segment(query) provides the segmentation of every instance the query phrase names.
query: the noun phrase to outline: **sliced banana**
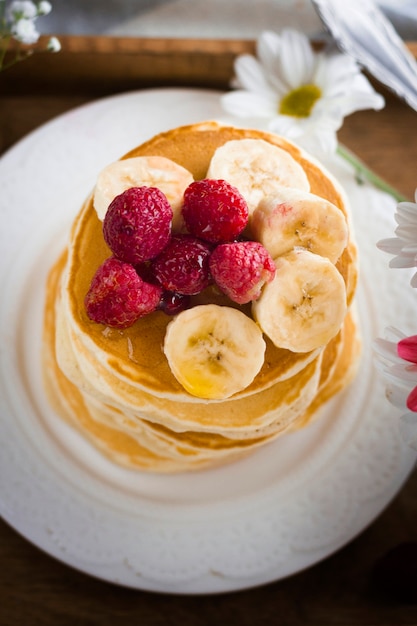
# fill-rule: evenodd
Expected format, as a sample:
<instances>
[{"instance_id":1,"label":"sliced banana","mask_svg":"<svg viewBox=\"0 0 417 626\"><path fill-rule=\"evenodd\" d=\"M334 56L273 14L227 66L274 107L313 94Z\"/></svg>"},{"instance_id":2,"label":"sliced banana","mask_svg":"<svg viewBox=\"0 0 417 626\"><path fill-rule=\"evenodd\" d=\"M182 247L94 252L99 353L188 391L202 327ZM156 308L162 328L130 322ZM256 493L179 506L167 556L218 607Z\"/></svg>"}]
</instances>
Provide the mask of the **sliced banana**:
<instances>
[{"instance_id":1,"label":"sliced banana","mask_svg":"<svg viewBox=\"0 0 417 626\"><path fill-rule=\"evenodd\" d=\"M100 220L104 219L108 206L115 197L130 187L140 186L157 187L165 194L172 207L174 216L172 228L174 232L179 232L182 227L181 207L184 191L194 179L190 172L170 159L160 156L144 156L124 159L110 164L101 171L97 180L94 193L94 207Z\"/></svg>"},{"instance_id":2,"label":"sliced banana","mask_svg":"<svg viewBox=\"0 0 417 626\"><path fill-rule=\"evenodd\" d=\"M253 315L263 331L276 346L298 353L310 352L327 344L339 331L347 312L345 284L341 275L333 264L326 258L303 249L296 249L275 260L277 270L274 280L265 286L262 295L252 306Z\"/></svg>"},{"instance_id":3,"label":"sliced banana","mask_svg":"<svg viewBox=\"0 0 417 626\"><path fill-rule=\"evenodd\" d=\"M206 178L223 179L238 188L248 203L250 215L264 196L272 194L279 187L293 187L309 191L310 185L306 173L300 164L287 152L280 148L261 139L242 139L229 141L216 150L211 160Z\"/></svg>"},{"instance_id":4,"label":"sliced banana","mask_svg":"<svg viewBox=\"0 0 417 626\"><path fill-rule=\"evenodd\" d=\"M332 263L336 263L348 243L348 228L345 216L339 208L330 202L314 194L296 189L282 187L273 194L262 199L252 214L251 231L255 239L265 246L273 258L277 257L290 251L295 247L303 247L314 253L327 257Z\"/></svg>"},{"instance_id":5,"label":"sliced banana","mask_svg":"<svg viewBox=\"0 0 417 626\"><path fill-rule=\"evenodd\" d=\"M263 365L266 345L260 329L254 321L239 310L233 308L211 304L196 306L182 312L171 321L167 327L164 344L164 351L173 375L189 394L206 399L221 400L229 397L247 387L253 380Z\"/></svg>"}]
</instances>

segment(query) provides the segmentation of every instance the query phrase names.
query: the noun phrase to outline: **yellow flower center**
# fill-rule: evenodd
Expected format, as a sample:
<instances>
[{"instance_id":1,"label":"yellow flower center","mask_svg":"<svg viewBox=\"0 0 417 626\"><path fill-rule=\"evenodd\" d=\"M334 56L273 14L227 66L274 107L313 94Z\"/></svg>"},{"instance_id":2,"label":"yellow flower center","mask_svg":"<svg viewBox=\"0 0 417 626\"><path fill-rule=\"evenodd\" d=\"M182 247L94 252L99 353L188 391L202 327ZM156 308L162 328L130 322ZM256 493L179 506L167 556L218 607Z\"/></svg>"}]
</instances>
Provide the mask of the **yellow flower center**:
<instances>
[{"instance_id":1,"label":"yellow flower center","mask_svg":"<svg viewBox=\"0 0 417 626\"><path fill-rule=\"evenodd\" d=\"M320 88L313 84L307 84L292 90L281 100L279 108L279 113L285 115L302 118L309 117L315 103L321 96L321 92Z\"/></svg>"}]
</instances>

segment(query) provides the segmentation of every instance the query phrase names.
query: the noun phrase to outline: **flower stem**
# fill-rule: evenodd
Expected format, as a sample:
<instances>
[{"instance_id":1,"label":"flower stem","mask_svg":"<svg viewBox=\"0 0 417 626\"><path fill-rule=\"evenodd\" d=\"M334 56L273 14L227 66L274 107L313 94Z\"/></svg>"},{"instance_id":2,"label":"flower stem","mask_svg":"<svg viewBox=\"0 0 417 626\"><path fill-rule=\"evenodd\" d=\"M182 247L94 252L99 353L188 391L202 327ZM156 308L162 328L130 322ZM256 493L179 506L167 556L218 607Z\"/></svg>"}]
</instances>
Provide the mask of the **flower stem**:
<instances>
[{"instance_id":1,"label":"flower stem","mask_svg":"<svg viewBox=\"0 0 417 626\"><path fill-rule=\"evenodd\" d=\"M356 169L356 179L358 184L362 184L365 180L369 182L379 189L391 195L397 202L409 201L409 199L398 191L365 165L365 163L343 145L338 144L337 153Z\"/></svg>"}]
</instances>

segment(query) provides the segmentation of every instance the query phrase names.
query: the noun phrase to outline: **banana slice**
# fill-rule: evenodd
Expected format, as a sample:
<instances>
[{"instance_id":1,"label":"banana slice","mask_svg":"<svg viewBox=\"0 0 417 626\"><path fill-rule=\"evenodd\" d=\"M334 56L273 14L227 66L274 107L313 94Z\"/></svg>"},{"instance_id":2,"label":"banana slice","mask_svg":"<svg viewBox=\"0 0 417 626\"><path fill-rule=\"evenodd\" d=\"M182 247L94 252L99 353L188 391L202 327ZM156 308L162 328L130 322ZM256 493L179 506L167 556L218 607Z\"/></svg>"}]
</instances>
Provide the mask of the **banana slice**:
<instances>
[{"instance_id":1,"label":"banana slice","mask_svg":"<svg viewBox=\"0 0 417 626\"><path fill-rule=\"evenodd\" d=\"M108 206L115 197L130 187L140 186L157 187L165 194L172 207L174 213L172 228L174 232L179 232L182 227L181 207L184 191L194 179L189 171L166 157L156 156L127 158L110 164L102 170L97 179L94 194L94 207L100 220L104 219Z\"/></svg>"},{"instance_id":2,"label":"banana slice","mask_svg":"<svg viewBox=\"0 0 417 626\"><path fill-rule=\"evenodd\" d=\"M167 327L164 344L164 351L173 375L189 394L201 398L215 400L222 400L247 387L253 380L263 365L266 345L261 331L255 322L239 310L230 307L208 304L196 306L182 312L171 321Z\"/></svg>"},{"instance_id":3,"label":"banana slice","mask_svg":"<svg viewBox=\"0 0 417 626\"><path fill-rule=\"evenodd\" d=\"M348 243L348 228L345 216L339 208L330 202L316 195L296 189L282 187L273 194L262 199L252 214L251 231L255 239L265 246L273 258L277 257L290 251L295 247L303 247L315 253L328 258L332 263L336 263Z\"/></svg>"},{"instance_id":4,"label":"banana slice","mask_svg":"<svg viewBox=\"0 0 417 626\"><path fill-rule=\"evenodd\" d=\"M293 187L308 191L310 187L306 173L299 163L286 151L261 139L241 139L228 141L216 150L211 160L207 174L207 178L224 179L239 189L248 204L250 215L264 196L272 194L279 187Z\"/></svg>"},{"instance_id":5,"label":"banana slice","mask_svg":"<svg viewBox=\"0 0 417 626\"><path fill-rule=\"evenodd\" d=\"M334 265L326 258L303 249L296 249L275 260L277 270L274 280L265 286L262 295L252 306L253 315L263 331L276 346L298 353L310 352L327 344L339 331L347 312L345 284L342 277Z\"/></svg>"}]
</instances>

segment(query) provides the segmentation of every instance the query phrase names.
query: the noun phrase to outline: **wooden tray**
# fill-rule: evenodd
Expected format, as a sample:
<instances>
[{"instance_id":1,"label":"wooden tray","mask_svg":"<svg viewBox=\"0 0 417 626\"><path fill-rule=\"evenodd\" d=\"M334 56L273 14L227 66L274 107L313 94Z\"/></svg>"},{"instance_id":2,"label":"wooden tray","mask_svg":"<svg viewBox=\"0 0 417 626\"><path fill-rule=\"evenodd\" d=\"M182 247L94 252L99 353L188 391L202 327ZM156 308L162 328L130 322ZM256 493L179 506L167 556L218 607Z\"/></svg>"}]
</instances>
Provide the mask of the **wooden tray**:
<instances>
[{"instance_id":1,"label":"wooden tray","mask_svg":"<svg viewBox=\"0 0 417 626\"><path fill-rule=\"evenodd\" d=\"M269 624L277 621L298 626L306 623L336 626L342 622L358 626L396 624L405 626L416 623L416 605L393 601L391 595L381 595L372 590L371 577L375 563L391 549L401 545L407 549L417 541L417 471L389 507L364 533L338 553L315 567L282 581L243 593L228 594L218 597L174 597L143 593L107 585L67 567L38 550L0 519L0 560L1 615L5 624L12 625L37 623L48 626L88 623L98 625L144 623L157 626L165 619L173 623L207 626L217 623L244 624ZM254 51L254 43L246 41L209 41L147 40L93 37L60 37L64 49L57 55L40 54L0 75L0 154L29 132L56 115L95 98L127 90L170 85L192 86L227 89L233 72L233 60L237 54ZM382 112L364 111L347 117L339 135L340 139L381 175L411 198L417 183L417 113L386 92L387 105ZM417 57L417 43L412 43L409 47Z\"/></svg>"},{"instance_id":2,"label":"wooden tray","mask_svg":"<svg viewBox=\"0 0 417 626\"><path fill-rule=\"evenodd\" d=\"M148 39L93 36L60 36L62 50L56 54L40 52L0 74L0 154L28 132L55 116L71 108L100 97L137 89L165 86L203 87L224 90L229 89L233 71L233 62L237 55L255 52L255 42L247 40ZM338 137L382 176L406 195L412 197L416 184L415 167L408 169L403 164L417 163L417 114L377 84L376 87L387 98L387 107L376 115L372 110L357 113L347 118ZM417 42L408 42L409 49L417 58ZM41 51L45 46L47 37L42 37L37 47Z\"/></svg>"},{"instance_id":3,"label":"wooden tray","mask_svg":"<svg viewBox=\"0 0 417 626\"><path fill-rule=\"evenodd\" d=\"M55 92L76 93L107 91L111 88L118 91L141 87L174 85L201 86L226 89L233 74L233 61L238 54L255 52L255 42L247 40L173 39L104 37L84 36L60 36L62 48L59 54L35 54L24 63L20 63L2 75L0 82L2 93L36 93L51 89ZM412 53L417 57L417 42L409 42L408 46ZM48 38L42 37L36 47L42 51ZM316 42L314 46L319 47L321 42Z\"/></svg>"},{"instance_id":4,"label":"wooden tray","mask_svg":"<svg viewBox=\"0 0 417 626\"><path fill-rule=\"evenodd\" d=\"M36 54L26 61L17 65L1 76L2 93L38 93L47 90L59 91L63 93L76 93L106 92L110 89L118 91L142 87L176 85L226 88L233 73L233 61L236 56L245 52L254 52L254 42L237 40L198 40L121 38L117 37L60 36L62 48L58 54ZM42 37L36 48L40 50L45 47L46 39Z\"/></svg>"}]
</instances>

